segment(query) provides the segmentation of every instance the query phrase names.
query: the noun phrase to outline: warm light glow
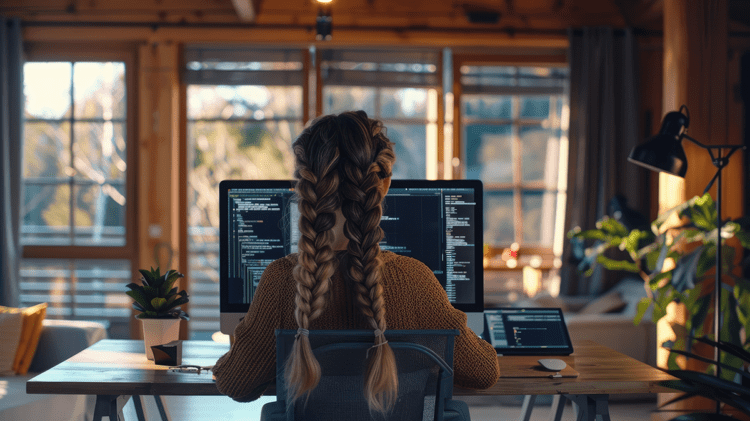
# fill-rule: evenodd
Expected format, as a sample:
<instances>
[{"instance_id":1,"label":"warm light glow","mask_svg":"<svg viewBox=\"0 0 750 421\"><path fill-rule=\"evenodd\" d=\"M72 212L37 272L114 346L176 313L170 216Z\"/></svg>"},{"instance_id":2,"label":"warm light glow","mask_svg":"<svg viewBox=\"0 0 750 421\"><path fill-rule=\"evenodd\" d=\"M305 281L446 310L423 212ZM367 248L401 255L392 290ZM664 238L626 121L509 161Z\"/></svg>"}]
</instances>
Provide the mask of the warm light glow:
<instances>
[{"instance_id":1,"label":"warm light glow","mask_svg":"<svg viewBox=\"0 0 750 421\"><path fill-rule=\"evenodd\" d=\"M667 307L666 316L661 318L657 323L657 344L661 344L667 341L673 341L677 339L671 327L672 323L682 324L686 317L684 305L679 305L674 302L670 302ZM667 368L667 364L669 356L669 349L659 346L657 349L657 366L663 368ZM685 367L685 357L678 357L677 362L680 367Z\"/></svg>"},{"instance_id":2,"label":"warm light glow","mask_svg":"<svg viewBox=\"0 0 750 421\"><path fill-rule=\"evenodd\" d=\"M517 267L518 263L517 259L510 259L506 261L506 265L507 267L512 269Z\"/></svg>"},{"instance_id":3,"label":"warm light glow","mask_svg":"<svg viewBox=\"0 0 750 421\"><path fill-rule=\"evenodd\" d=\"M444 126L443 151L443 159L444 163L445 163L443 167L444 179L449 180L453 179L453 166L451 165L451 161L453 153L453 125L447 122Z\"/></svg>"},{"instance_id":4,"label":"warm light glow","mask_svg":"<svg viewBox=\"0 0 750 421\"><path fill-rule=\"evenodd\" d=\"M553 254L556 256L561 256L563 251L564 244L566 240L565 227L565 214L566 198L567 182L568 164L569 142L567 136L560 137L559 152L559 164L557 186L558 190L557 197L557 206L555 214L555 230L553 244ZM563 118L563 122L567 121Z\"/></svg>"},{"instance_id":5,"label":"warm light glow","mask_svg":"<svg viewBox=\"0 0 750 421\"><path fill-rule=\"evenodd\" d=\"M523 289L525 294L529 297L533 297L541 290L542 286L542 271L538 269L533 268L529 266L525 266L523 269Z\"/></svg>"},{"instance_id":6,"label":"warm light glow","mask_svg":"<svg viewBox=\"0 0 750 421\"><path fill-rule=\"evenodd\" d=\"M318 2L316 3L328 4L332 2L332 0L315 0Z\"/></svg>"},{"instance_id":7,"label":"warm light glow","mask_svg":"<svg viewBox=\"0 0 750 421\"><path fill-rule=\"evenodd\" d=\"M550 296L555 297L559 296L561 287L561 277L558 275L549 277L547 281L547 285L546 289Z\"/></svg>"},{"instance_id":8,"label":"warm light glow","mask_svg":"<svg viewBox=\"0 0 750 421\"><path fill-rule=\"evenodd\" d=\"M529 262L529 266L536 269L540 267L543 261L541 256L537 255L533 255L530 259Z\"/></svg>"},{"instance_id":9,"label":"warm light glow","mask_svg":"<svg viewBox=\"0 0 750 421\"><path fill-rule=\"evenodd\" d=\"M427 115L428 123L426 127L426 178L430 180L436 180L438 177L438 129L437 125L438 103L438 93L436 89L429 89L427 92Z\"/></svg>"},{"instance_id":10,"label":"warm light glow","mask_svg":"<svg viewBox=\"0 0 750 421\"><path fill-rule=\"evenodd\" d=\"M225 344L229 344L230 342L230 336L222 333L223 332L218 331L213 333L211 337L214 342Z\"/></svg>"},{"instance_id":11,"label":"warm light glow","mask_svg":"<svg viewBox=\"0 0 750 421\"><path fill-rule=\"evenodd\" d=\"M4 380L0 380L0 400L8 394L8 381Z\"/></svg>"},{"instance_id":12,"label":"warm light glow","mask_svg":"<svg viewBox=\"0 0 750 421\"><path fill-rule=\"evenodd\" d=\"M685 179L663 172L659 172L659 214L661 214L685 201Z\"/></svg>"}]
</instances>

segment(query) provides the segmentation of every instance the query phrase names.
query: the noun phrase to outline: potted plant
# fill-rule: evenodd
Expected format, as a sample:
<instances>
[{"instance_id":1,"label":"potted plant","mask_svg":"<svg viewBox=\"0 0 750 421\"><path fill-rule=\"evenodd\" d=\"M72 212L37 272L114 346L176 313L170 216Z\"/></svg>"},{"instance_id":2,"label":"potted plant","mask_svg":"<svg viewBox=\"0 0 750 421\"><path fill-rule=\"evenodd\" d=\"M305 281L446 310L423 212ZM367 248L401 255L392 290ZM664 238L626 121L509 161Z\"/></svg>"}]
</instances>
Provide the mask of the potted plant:
<instances>
[{"instance_id":1,"label":"potted plant","mask_svg":"<svg viewBox=\"0 0 750 421\"><path fill-rule=\"evenodd\" d=\"M159 268L151 270L140 269L142 285L131 283L126 286L131 290L125 292L134 299L133 308L140 312L135 317L142 320L145 350L148 359L154 360L151 346L165 344L179 339L179 325L181 319L189 320L189 315L178 307L189 302L189 296L185 290L179 291L174 285L176 281L184 275L174 270L169 270L162 275Z\"/></svg>"},{"instance_id":2,"label":"potted plant","mask_svg":"<svg viewBox=\"0 0 750 421\"><path fill-rule=\"evenodd\" d=\"M747 217L723 223L720 236L717 229L715 204L710 195L697 196L659 216L651 225L651 229L628 229L615 218L606 217L599 221L595 229L586 230L574 229L567 236L580 245L585 239L593 242L585 250L579 269L591 273L597 264L609 270L623 270L639 274L644 280L650 295L639 303L638 314L633 323L638 324L648 308L652 308L655 322L666 315L668 305L674 301L683 307L687 316L684 323L671 325L676 337L670 348L674 351L690 352L693 345L688 338L705 336L713 318L713 291L717 245L722 247L723 292L720 308L724 321L721 332L721 341L746 349L750 346L750 281L741 276L736 260L736 248L726 243L730 241L746 249L750 249L749 223ZM734 354L722 353L721 363L739 368L743 364ZM680 369L676 359L678 352L671 352L667 368L674 370ZM611 258L612 253L604 253L612 249L624 252L624 257ZM721 372L730 382L734 374L729 370ZM667 221L676 218L681 222L676 227ZM674 264L666 264L671 259Z\"/></svg>"}]
</instances>

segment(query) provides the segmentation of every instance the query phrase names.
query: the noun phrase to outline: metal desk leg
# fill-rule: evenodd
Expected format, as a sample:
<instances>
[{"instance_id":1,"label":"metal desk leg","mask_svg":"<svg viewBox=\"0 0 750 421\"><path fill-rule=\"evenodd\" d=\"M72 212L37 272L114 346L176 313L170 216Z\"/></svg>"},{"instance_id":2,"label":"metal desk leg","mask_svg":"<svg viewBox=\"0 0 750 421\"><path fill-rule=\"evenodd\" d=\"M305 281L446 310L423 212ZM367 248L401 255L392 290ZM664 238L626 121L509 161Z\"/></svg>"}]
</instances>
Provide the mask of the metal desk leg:
<instances>
[{"instance_id":1,"label":"metal desk leg","mask_svg":"<svg viewBox=\"0 0 750 421\"><path fill-rule=\"evenodd\" d=\"M561 421L562 415L565 407L566 399L561 395L557 394L553 396L553 401L551 406L550 421Z\"/></svg>"},{"instance_id":2,"label":"metal desk leg","mask_svg":"<svg viewBox=\"0 0 750 421\"><path fill-rule=\"evenodd\" d=\"M102 421L102 417L108 417L109 421L118 421L123 418L122 408L123 408L130 398L130 396L114 395L97 395L93 421Z\"/></svg>"},{"instance_id":3,"label":"metal desk leg","mask_svg":"<svg viewBox=\"0 0 750 421\"><path fill-rule=\"evenodd\" d=\"M134 395L133 397L133 401L135 409L136 415L138 421L147 421L147 415L145 411L144 410L140 395Z\"/></svg>"},{"instance_id":4,"label":"metal desk leg","mask_svg":"<svg viewBox=\"0 0 750 421\"><path fill-rule=\"evenodd\" d=\"M170 421L170 417L163 400L163 397L159 395L153 395L154 399L161 421ZM148 421L148 415L145 409L141 400L141 396L133 396L133 400L138 421Z\"/></svg>"},{"instance_id":5,"label":"metal desk leg","mask_svg":"<svg viewBox=\"0 0 750 421\"><path fill-rule=\"evenodd\" d=\"M565 397L573 402L577 408L577 421L610 421L610 418L608 410L608 394L597 394L595 395L565 395Z\"/></svg>"},{"instance_id":6,"label":"metal desk leg","mask_svg":"<svg viewBox=\"0 0 750 421\"><path fill-rule=\"evenodd\" d=\"M529 421L531 417L532 410L537 396L535 395L525 395L519 419L519 421Z\"/></svg>"},{"instance_id":7,"label":"metal desk leg","mask_svg":"<svg viewBox=\"0 0 750 421\"><path fill-rule=\"evenodd\" d=\"M154 399L155 401L160 414L161 418L162 421L170 421L170 417L162 396L160 395L154 395Z\"/></svg>"}]
</instances>

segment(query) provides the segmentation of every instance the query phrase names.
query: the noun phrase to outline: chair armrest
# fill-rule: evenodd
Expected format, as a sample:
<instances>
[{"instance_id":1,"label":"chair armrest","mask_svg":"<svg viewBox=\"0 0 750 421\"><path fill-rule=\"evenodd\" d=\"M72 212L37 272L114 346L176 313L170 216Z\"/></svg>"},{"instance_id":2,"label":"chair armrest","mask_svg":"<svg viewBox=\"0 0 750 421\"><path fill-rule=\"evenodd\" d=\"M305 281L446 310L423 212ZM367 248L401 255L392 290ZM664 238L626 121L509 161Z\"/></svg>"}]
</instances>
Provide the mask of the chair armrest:
<instances>
[{"instance_id":1,"label":"chair armrest","mask_svg":"<svg viewBox=\"0 0 750 421\"><path fill-rule=\"evenodd\" d=\"M44 320L42 330L36 352L30 367L30 372L42 372L60 363L97 342L107 337L106 327L98 322L64 320Z\"/></svg>"}]
</instances>

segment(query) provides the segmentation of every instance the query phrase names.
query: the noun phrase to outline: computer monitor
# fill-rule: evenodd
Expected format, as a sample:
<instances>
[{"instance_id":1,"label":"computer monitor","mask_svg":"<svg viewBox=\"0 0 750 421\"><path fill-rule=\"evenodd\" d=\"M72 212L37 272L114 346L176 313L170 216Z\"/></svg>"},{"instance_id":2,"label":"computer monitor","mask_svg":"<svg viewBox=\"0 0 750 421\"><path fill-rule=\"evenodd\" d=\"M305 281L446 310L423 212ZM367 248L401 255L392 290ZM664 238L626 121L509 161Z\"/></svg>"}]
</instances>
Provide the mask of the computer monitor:
<instances>
[{"instance_id":1,"label":"computer monitor","mask_svg":"<svg viewBox=\"0 0 750 421\"><path fill-rule=\"evenodd\" d=\"M483 256L482 183L477 180L394 180L384 201L381 225L385 235L380 249L412 257L426 264L444 287L453 306L458 309L479 316L474 324L470 315L470 325L478 332L482 330L483 294ZM220 183L220 307L221 332L230 335L247 311L265 267L273 261L297 250L299 213L294 199L293 181L245 180L225 180Z\"/></svg>"}]
</instances>

